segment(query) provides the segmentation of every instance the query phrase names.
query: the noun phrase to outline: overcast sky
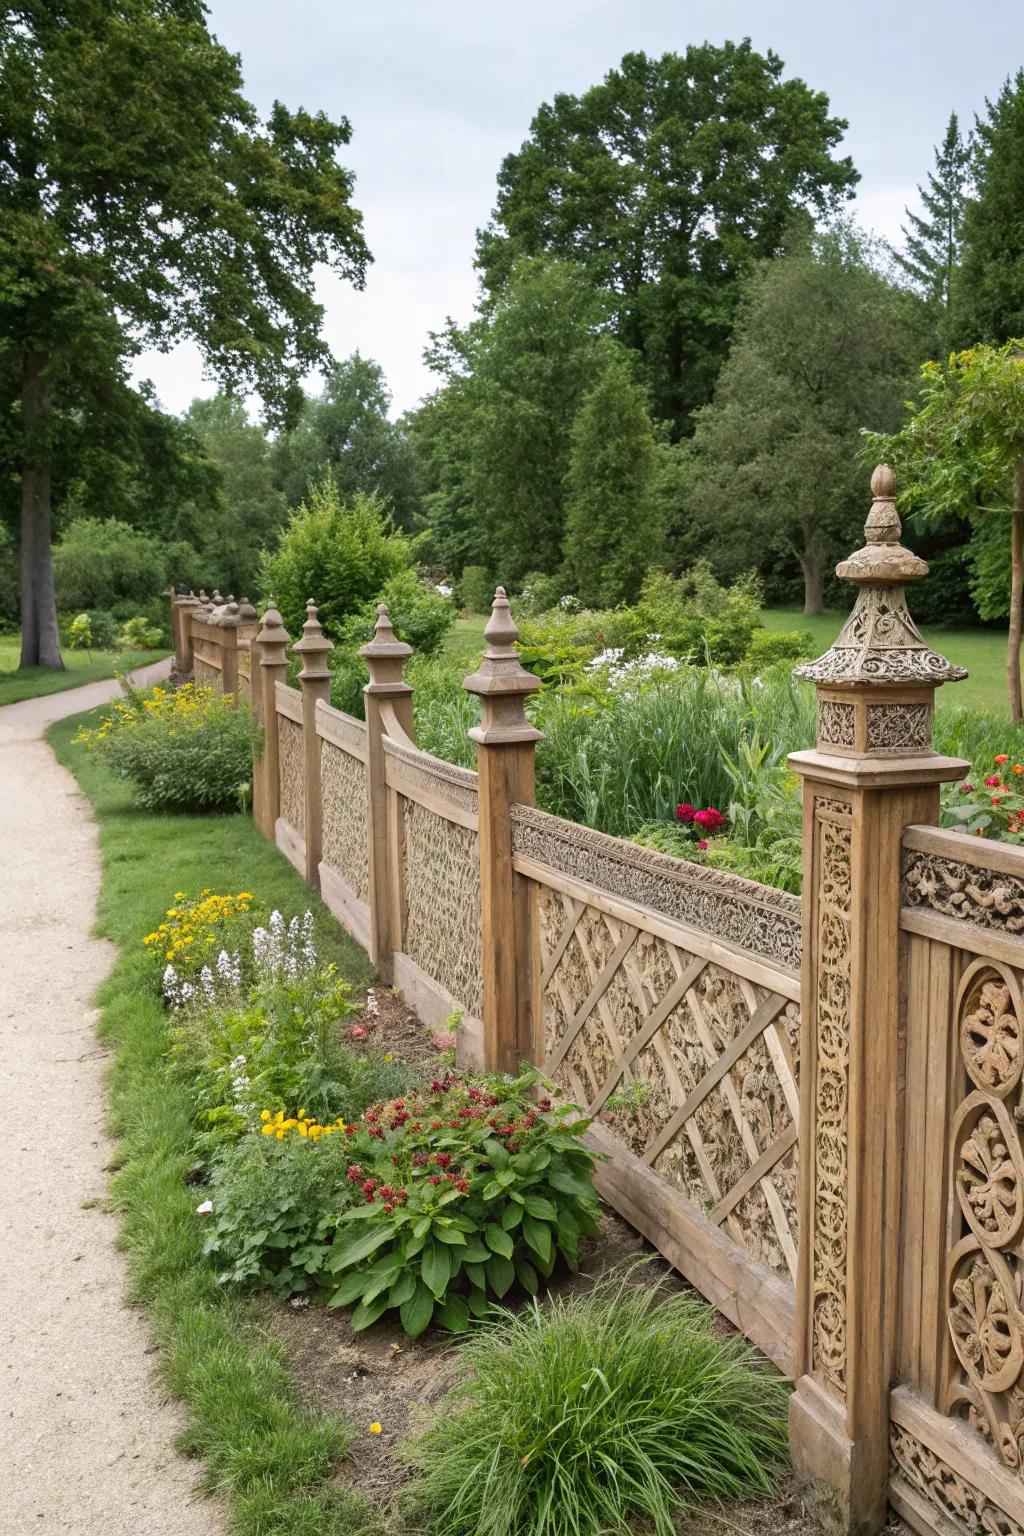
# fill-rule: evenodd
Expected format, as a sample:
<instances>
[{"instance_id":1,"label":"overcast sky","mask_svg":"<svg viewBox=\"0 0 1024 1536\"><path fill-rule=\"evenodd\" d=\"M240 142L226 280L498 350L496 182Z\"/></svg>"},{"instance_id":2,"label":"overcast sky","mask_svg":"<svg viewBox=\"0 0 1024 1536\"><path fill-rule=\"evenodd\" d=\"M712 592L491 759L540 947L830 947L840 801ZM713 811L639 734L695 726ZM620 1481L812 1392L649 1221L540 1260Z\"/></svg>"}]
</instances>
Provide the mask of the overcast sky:
<instances>
[{"instance_id":1,"label":"overcast sky","mask_svg":"<svg viewBox=\"0 0 1024 1536\"><path fill-rule=\"evenodd\" d=\"M439 328L447 315L467 321L475 300L474 233L492 211L497 170L504 155L522 144L537 106L559 91L578 93L597 81L631 49L657 54L694 43L751 37L757 49L774 48L791 74L828 93L833 111L850 123L843 147L862 175L854 211L863 226L896 241L906 203L916 204L916 184L925 179L951 109L965 126L1024 60L1024 4L1016 0L843 0L531 0L210 0L210 27L227 47L241 55L247 94L264 113L275 99L349 118L354 133L344 161L357 173L355 195L374 260L362 293L325 274L318 293L326 308L325 337L338 358L358 349L384 366L397 411L413 405L433 384L421 358L428 331ZM194 347L149 354L140 359L136 375L153 379L164 407L180 412L195 394L212 393Z\"/></svg>"}]
</instances>

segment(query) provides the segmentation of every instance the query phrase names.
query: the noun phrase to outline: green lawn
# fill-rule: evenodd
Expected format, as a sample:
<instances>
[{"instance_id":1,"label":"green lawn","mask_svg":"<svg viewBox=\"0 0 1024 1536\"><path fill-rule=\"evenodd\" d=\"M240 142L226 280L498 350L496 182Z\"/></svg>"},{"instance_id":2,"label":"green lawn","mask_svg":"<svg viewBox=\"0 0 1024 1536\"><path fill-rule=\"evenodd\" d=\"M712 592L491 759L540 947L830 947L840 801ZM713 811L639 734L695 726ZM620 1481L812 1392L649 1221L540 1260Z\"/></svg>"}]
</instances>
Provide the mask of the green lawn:
<instances>
[{"instance_id":1,"label":"green lawn","mask_svg":"<svg viewBox=\"0 0 1024 1536\"><path fill-rule=\"evenodd\" d=\"M160 999L158 969L140 941L162 918L176 890L252 891L259 900L288 914L312 907L317 915L317 947L357 987L372 977L369 962L283 856L242 815L157 815L138 810L126 785L73 738L82 724L97 725L100 710L57 723L47 735L58 756L74 772L99 822L103 872L96 932L117 944L120 958L99 992L101 1038L114 1052L110 1078L110 1124L118 1140L113 1198L122 1216L121 1239L131 1275L130 1301L145 1308L158 1347L161 1378L188 1411L178 1446L203 1461L205 1486L229 1502L231 1536L368 1536L378 1526L364 1501L346 1490L334 1475L351 1439L345 1424L299 1399L284 1350L268 1335L266 1302L229 1293L203 1253L204 1230L195 1208L203 1193L190 1182L195 1121L187 1084L172 1073L166 1057L168 1018Z\"/></svg>"},{"instance_id":2,"label":"green lawn","mask_svg":"<svg viewBox=\"0 0 1024 1536\"><path fill-rule=\"evenodd\" d=\"M943 702L976 709L1008 713L1006 674L1007 637L1005 629L995 627L981 628L951 628L929 627L922 631L932 647L953 662L968 669L969 680L947 688L942 693ZM816 646L822 653L832 644L848 614L833 611L817 616L805 616L798 607L766 609L762 615L764 627L774 630L808 630L812 635Z\"/></svg>"},{"instance_id":3,"label":"green lawn","mask_svg":"<svg viewBox=\"0 0 1024 1536\"><path fill-rule=\"evenodd\" d=\"M113 677L117 673L127 671L162 659L168 652L164 650L118 653L67 651L63 653L65 671L57 671L47 668L31 668L19 671L20 636L3 634L0 638L0 706L69 689Z\"/></svg>"}]
</instances>

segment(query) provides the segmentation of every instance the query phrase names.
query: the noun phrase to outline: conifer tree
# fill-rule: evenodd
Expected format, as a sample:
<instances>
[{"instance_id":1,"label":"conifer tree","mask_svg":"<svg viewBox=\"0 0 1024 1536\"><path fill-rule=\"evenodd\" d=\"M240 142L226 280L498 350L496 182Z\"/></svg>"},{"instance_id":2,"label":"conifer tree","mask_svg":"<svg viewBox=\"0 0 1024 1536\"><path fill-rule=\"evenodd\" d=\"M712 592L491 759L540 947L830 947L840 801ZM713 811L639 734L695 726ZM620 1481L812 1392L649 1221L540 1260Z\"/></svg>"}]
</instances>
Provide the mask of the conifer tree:
<instances>
[{"instance_id":1,"label":"conifer tree","mask_svg":"<svg viewBox=\"0 0 1024 1536\"><path fill-rule=\"evenodd\" d=\"M971 151L961 134L955 111L950 116L943 141L936 149L936 167L928 176L927 185L918 188L924 211L923 216L906 209L908 224L901 226L906 242L905 251L895 253L897 263L910 278L934 311L939 330L947 328L955 273L959 264L964 213L968 182Z\"/></svg>"},{"instance_id":2,"label":"conifer tree","mask_svg":"<svg viewBox=\"0 0 1024 1536\"><path fill-rule=\"evenodd\" d=\"M965 211L962 265L956 300L958 340L963 347L985 342L999 345L1024 335L1024 68L1007 81L995 102L986 102L987 119L977 119L974 170L975 192Z\"/></svg>"}]
</instances>

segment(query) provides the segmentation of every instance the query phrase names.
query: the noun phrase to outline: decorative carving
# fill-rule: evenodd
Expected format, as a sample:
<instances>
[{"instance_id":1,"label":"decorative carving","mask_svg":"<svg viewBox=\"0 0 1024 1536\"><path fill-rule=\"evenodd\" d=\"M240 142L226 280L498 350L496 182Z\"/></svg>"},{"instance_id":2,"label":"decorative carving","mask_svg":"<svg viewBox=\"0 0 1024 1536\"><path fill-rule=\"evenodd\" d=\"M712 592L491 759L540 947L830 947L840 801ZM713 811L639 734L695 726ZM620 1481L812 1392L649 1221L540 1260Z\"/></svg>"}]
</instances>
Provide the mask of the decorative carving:
<instances>
[{"instance_id":1,"label":"decorative carving","mask_svg":"<svg viewBox=\"0 0 1024 1536\"><path fill-rule=\"evenodd\" d=\"M280 773L280 815L300 836L304 836L304 771L302 727L286 716L279 714L278 719Z\"/></svg>"},{"instance_id":2,"label":"decorative carving","mask_svg":"<svg viewBox=\"0 0 1024 1536\"><path fill-rule=\"evenodd\" d=\"M366 774L363 762L347 753L331 742L322 740L321 747L322 825L324 861L336 870L348 887L363 901L368 898L368 835Z\"/></svg>"},{"instance_id":3,"label":"decorative carving","mask_svg":"<svg viewBox=\"0 0 1024 1536\"><path fill-rule=\"evenodd\" d=\"M903 854L903 872L902 901L908 907L926 907L941 914L989 929L1000 929L1012 934L1024 933L1024 879L968 862L906 848Z\"/></svg>"},{"instance_id":4,"label":"decorative carving","mask_svg":"<svg viewBox=\"0 0 1024 1536\"><path fill-rule=\"evenodd\" d=\"M966 967L957 990L954 1021L962 1061L973 1087L958 1107L951 1124L951 1177L962 1222L947 1258L947 1321L955 1355L944 1407L948 1413L960 1416L987 1441L1004 1465L1023 1477L1021 1446L1024 1441L1024 1236L1024 1148L1021 1141L1022 1107L1020 1093L1024 1007L1018 973L999 962L980 957Z\"/></svg>"},{"instance_id":5,"label":"decorative carving","mask_svg":"<svg viewBox=\"0 0 1024 1536\"><path fill-rule=\"evenodd\" d=\"M867 710L867 733L868 749L878 751L921 751L930 746L933 711L930 703L918 702L914 703L870 704Z\"/></svg>"},{"instance_id":6,"label":"decorative carving","mask_svg":"<svg viewBox=\"0 0 1024 1536\"><path fill-rule=\"evenodd\" d=\"M848 805L835 801L815 801L815 835L818 839L820 871L816 913L815 1044L815 1088L812 1355L812 1367L841 1395L845 1393L846 1359L847 1182L848 1170L848 1093L851 991L850 968L852 869L852 831Z\"/></svg>"},{"instance_id":7,"label":"decorative carving","mask_svg":"<svg viewBox=\"0 0 1024 1536\"><path fill-rule=\"evenodd\" d=\"M853 748L855 740L855 713L853 704L834 700L820 699L818 706L818 734L819 742L830 745Z\"/></svg>"},{"instance_id":8,"label":"decorative carving","mask_svg":"<svg viewBox=\"0 0 1024 1536\"><path fill-rule=\"evenodd\" d=\"M954 1470L934 1452L902 1425L893 1422L890 1427L891 1474L897 1485L901 1479L919 1493L965 1536L1024 1536L1024 1528L978 1488Z\"/></svg>"},{"instance_id":9,"label":"decorative carving","mask_svg":"<svg viewBox=\"0 0 1024 1536\"><path fill-rule=\"evenodd\" d=\"M720 939L789 971L799 971L802 949L800 898L734 875L661 854L519 804L512 809L513 856L545 865L580 882Z\"/></svg>"},{"instance_id":10,"label":"decorative carving","mask_svg":"<svg viewBox=\"0 0 1024 1536\"><path fill-rule=\"evenodd\" d=\"M401 779L400 788L407 786L413 791L417 788L474 815L478 813L478 776L475 771L451 764L416 749L411 749L391 739L384 738L385 755L395 763L397 776Z\"/></svg>"},{"instance_id":11,"label":"decorative carving","mask_svg":"<svg viewBox=\"0 0 1024 1536\"><path fill-rule=\"evenodd\" d=\"M481 977L481 918L478 833L441 817L415 801L404 800L406 924L404 950L425 973L445 989L466 1010L478 1018L482 1012Z\"/></svg>"},{"instance_id":12,"label":"decorative carving","mask_svg":"<svg viewBox=\"0 0 1024 1536\"><path fill-rule=\"evenodd\" d=\"M583 1104L731 1238L786 1279L795 1277L798 1014L797 1005L694 953L541 885L538 889L547 1072L566 1096Z\"/></svg>"}]
</instances>

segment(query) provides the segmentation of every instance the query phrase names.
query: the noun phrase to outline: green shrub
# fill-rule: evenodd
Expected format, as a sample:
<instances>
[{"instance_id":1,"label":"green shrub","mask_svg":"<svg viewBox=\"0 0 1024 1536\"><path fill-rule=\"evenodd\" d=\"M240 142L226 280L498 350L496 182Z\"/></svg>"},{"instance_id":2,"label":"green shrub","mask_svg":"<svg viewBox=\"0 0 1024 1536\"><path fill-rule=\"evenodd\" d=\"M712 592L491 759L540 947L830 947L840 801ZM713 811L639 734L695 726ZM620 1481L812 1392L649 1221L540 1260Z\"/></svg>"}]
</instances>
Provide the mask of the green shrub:
<instances>
[{"instance_id":1,"label":"green shrub","mask_svg":"<svg viewBox=\"0 0 1024 1536\"><path fill-rule=\"evenodd\" d=\"M168 577L165 549L159 539L112 518L83 517L75 520L67 528L53 551L54 575L58 608L78 610L111 607L118 601L153 597L166 585Z\"/></svg>"},{"instance_id":2,"label":"green shrub","mask_svg":"<svg viewBox=\"0 0 1024 1536\"><path fill-rule=\"evenodd\" d=\"M72 625L82 616L88 620L92 641L92 649L113 652L119 627L110 609L84 609L81 614L62 614L59 618L62 642L73 649Z\"/></svg>"},{"instance_id":3,"label":"green shrub","mask_svg":"<svg viewBox=\"0 0 1024 1536\"><path fill-rule=\"evenodd\" d=\"M335 648L329 657L332 674L331 703L351 714L362 716L362 689L368 678L366 663L357 652L372 637L379 601L387 602L392 625L398 638L411 646L416 657L432 656L438 651L455 620L456 610L452 600L443 596L412 569L405 569L389 579L379 594L342 624Z\"/></svg>"},{"instance_id":4,"label":"green shrub","mask_svg":"<svg viewBox=\"0 0 1024 1536\"><path fill-rule=\"evenodd\" d=\"M331 1250L323 1255L323 1268L336 1279L330 1306L357 1304L351 1320L354 1330L368 1327L390 1309L397 1309L405 1332L418 1336L434 1320L451 1331L464 1332L471 1316L486 1315L492 1297L501 1298L517 1283L532 1295L552 1273L559 1257L575 1268L580 1236L595 1234L596 1198L592 1187L593 1156L578 1139L590 1122L574 1117L571 1105L553 1109L547 1098L534 1105L529 1095L537 1074L530 1073L517 1080L500 1077L471 1080L448 1074L422 1094L415 1093L368 1110L351 1144L353 1162L347 1173L354 1204L342 1215Z\"/></svg>"},{"instance_id":5,"label":"green shrub","mask_svg":"<svg viewBox=\"0 0 1024 1536\"><path fill-rule=\"evenodd\" d=\"M459 597L464 608L475 614L489 614L495 589L495 585L487 569L480 565L468 565L463 570L458 585Z\"/></svg>"},{"instance_id":6,"label":"green shrub","mask_svg":"<svg viewBox=\"0 0 1024 1536\"><path fill-rule=\"evenodd\" d=\"M755 575L744 576L727 588L720 585L706 562L699 562L677 579L657 570L648 571L635 610L639 624L639 632L656 641L662 649L700 664L706 660L719 665L732 665L745 658L760 615L761 591Z\"/></svg>"},{"instance_id":7,"label":"green shrub","mask_svg":"<svg viewBox=\"0 0 1024 1536\"><path fill-rule=\"evenodd\" d=\"M752 634L743 661L754 670L783 661L797 661L814 655L815 648L812 636L809 631L773 631L757 627Z\"/></svg>"},{"instance_id":8,"label":"green shrub","mask_svg":"<svg viewBox=\"0 0 1024 1536\"><path fill-rule=\"evenodd\" d=\"M72 620L67 629L67 643L71 649L90 651L95 644L91 620L87 613L81 613Z\"/></svg>"},{"instance_id":9,"label":"green shrub","mask_svg":"<svg viewBox=\"0 0 1024 1536\"><path fill-rule=\"evenodd\" d=\"M160 627L152 625L143 616L135 616L125 621L117 637L116 643L119 649L126 651L149 650L159 647L164 639L164 632Z\"/></svg>"},{"instance_id":10,"label":"green shrub","mask_svg":"<svg viewBox=\"0 0 1024 1536\"><path fill-rule=\"evenodd\" d=\"M428 1536L605 1536L642 1529L673 1536L684 1503L698 1496L725 1500L770 1489L772 1476L785 1466L787 1389L739 1335L724 1336L712 1308L688 1290L669 1294L626 1278L609 1280L582 1296L554 1297L475 1330L459 1351L464 1379L439 1410L435 1423L406 1446L406 1456L416 1475L409 1495L410 1514Z\"/></svg>"},{"instance_id":11,"label":"green shrub","mask_svg":"<svg viewBox=\"0 0 1024 1536\"><path fill-rule=\"evenodd\" d=\"M188 684L173 692L158 687L142 692L121 679L123 697L96 731L82 731L76 739L96 747L116 774L132 783L140 804L147 810L220 810L235 808L247 798L251 783L254 730L248 709L210 688Z\"/></svg>"},{"instance_id":12,"label":"green shrub","mask_svg":"<svg viewBox=\"0 0 1024 1536\"><path fill-rule=\"evenodd\" d=\"M311 597L316 601L321 624L332 639L342 638L344 621L377 602L388 581L413 565L414 544L393 528L384 503L379 497L358 492L343 500L330 473L318 484L311 486L307 500L294 512L278 539L277 548L263 557L260 580L263 592L272 596L290 633L297 637L306 618L306 603Z\"/></svg>"},{"instance_id":13,"label":"green shrub","mask_svg":"<svg viewBox=\"0 0 1024 1536\"><path fill-rule=\"evenodd\" d=\"M558 573L531 572L526 575L522 582L519 595L514 604L517 617L529 617L545 613L558 607L561 599L567 595L567 583L565 577Z\"/></svg>"}]
</instances>

